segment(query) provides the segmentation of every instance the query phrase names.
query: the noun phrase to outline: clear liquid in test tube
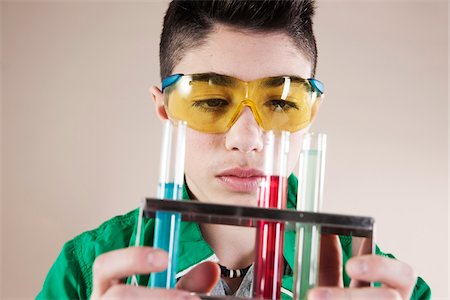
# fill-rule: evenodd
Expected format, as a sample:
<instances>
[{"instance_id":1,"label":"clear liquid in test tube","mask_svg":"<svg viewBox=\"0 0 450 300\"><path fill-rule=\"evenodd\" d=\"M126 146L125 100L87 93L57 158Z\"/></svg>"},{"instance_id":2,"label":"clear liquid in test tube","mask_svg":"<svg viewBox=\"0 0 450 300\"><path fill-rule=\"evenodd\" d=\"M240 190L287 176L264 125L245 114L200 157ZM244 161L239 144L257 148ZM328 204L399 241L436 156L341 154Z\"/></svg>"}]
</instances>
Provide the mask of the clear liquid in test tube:
<instances>
[{"instance_id":1,"label":"clear liquid in test tube","mask_svg":"<svg viewBox=\"0 0 450 300\"><path fill-rule=\"evenodd\" d=\"M163 135L161 150L160 170L157 197L161 199L181 200L184 182L185 141L186 139L186 123L182 121L174 122L169 120L164 122ZM168 252L168 265L167 269L161 272L150 274L149 286L155 288L174 288L176 283L177 262L180 225L181 221L181 213L162 212L158 211L155 217L155 223L153 247L162 249Z\"/></svg>"},{"instance_id":2,"label":"clear liquid in test tube","mask_svg":"<svg viewBox=\"0 0 450 300\"><path fill-rule=\"evenodd\" d=\"M308 133L304 135L299 163L297 210L312 212L319 212L322 204L322 196L324 177L326 149L326 135L318 133ZM317 286L320 250L320 228L318 225L304 224L298 224L296 229L297 233L296 240L296 249L294 273L294 283L293 287L294 299L300 300L307 299L307 293L310 288Z\"/></svg>"},{"instance_id":3,"label":"clear liquid in test tube","mask_svg":"<svg viewBox=\"0 0 450 300\"><path fill-rule=\"evenodd\" d=\"M281 284L283 264L283 250L285 223L279 222L259 221L257 225L256 236L253 290L253 294L254 298L263 299L280 299L281 295ZM287 194L287 160L289 149L289 132L282 131L277 133L270 131L265 134L264 149L264 178L261 183L258 190L258 206L264 208L275 208L282 209L286 208Z\"/></svg>"}]
</instances>

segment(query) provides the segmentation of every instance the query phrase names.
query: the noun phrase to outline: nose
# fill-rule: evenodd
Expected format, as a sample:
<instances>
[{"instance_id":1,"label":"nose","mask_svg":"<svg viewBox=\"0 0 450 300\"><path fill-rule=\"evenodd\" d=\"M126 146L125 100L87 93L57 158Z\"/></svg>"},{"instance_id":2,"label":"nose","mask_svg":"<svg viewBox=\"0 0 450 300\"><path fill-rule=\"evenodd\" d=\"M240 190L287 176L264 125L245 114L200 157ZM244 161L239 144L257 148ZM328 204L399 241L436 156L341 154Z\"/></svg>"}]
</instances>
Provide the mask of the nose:
<instances>
[{"instance_id":1,"label":"nose","mask_svg":"<svg viewBox=\"0 0 450 300\"><path fill-rule=\"evenodd\" d=\"M260 152L263 148L263 130L256 121L252 112L250 108L246 106L243 109L240 115L236 121L228 131L225 137L225 145L228 150L240 151L244 153L256 152Z\"/></svg>"}]
</instances>

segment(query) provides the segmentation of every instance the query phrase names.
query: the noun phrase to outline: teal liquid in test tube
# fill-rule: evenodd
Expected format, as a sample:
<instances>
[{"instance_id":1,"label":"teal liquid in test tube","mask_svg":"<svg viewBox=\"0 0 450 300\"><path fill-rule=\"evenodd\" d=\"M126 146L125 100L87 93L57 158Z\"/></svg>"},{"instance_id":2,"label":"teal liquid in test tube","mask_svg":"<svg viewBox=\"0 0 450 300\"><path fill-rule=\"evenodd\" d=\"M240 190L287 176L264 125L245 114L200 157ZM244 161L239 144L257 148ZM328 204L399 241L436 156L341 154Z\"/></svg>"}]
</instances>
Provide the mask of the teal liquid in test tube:
<instances>
[{"instance_id":1,"label":"teal liquid in test tube","mask_svg":"<svg viewBox=\"0 0 450 300\"><path fill-rule=\"evenodd\" d=\"M299 167L299 179L297 206L297 210L312 212L318 212L321 206L324 175L326 148L326 134L307 133L304 137L300 156ZM293 287L294 299L300 300L307 299L307 293L309 289L317 286L318 282L319 255L320 237L320 228L318 225L306 224L297 224L296 251L296 256L294 271L294 285Z\"/></svg>"},{"instance_id":2,"label":"teal liquid in test tube","mask_svg":"<svg viewBox=\"0 0 450 300\"><path fill-rule=\"evenodd\" d=\"M184 179L185 131L186 133L186 122L179 122L174 125L171 121L166 121L164 125L162 149L161 152L160 176L157 197L161 199L182 200L182 195ZM156 211L153 247L165 250L168 254L168 266L166 270L156 273L152 273L150 276L149 286L155 288L174 288L176 283L176 279L178 252L179 236L180 232L181 214L168 212Z\"/></svg>"}]
</instances>

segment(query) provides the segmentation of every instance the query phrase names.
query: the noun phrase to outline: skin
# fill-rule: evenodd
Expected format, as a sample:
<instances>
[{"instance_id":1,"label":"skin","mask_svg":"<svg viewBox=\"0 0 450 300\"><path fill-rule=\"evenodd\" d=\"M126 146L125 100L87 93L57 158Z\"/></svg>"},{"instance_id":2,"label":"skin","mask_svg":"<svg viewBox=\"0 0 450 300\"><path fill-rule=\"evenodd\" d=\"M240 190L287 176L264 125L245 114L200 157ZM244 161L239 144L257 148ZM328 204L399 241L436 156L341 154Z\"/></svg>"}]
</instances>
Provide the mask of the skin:
<instances>
[{"instance_id":1,"label":"skin","mask_svg":"<svg viewBox=\"0 0 450 300\"><path fill-rule=\"evenodd\" d=\"M240 30L225 26L216 26L204 45L187 51L172 73L186 74L212 72L228 75L247 81L269 76L286 75L295 75L305 78L311 77L311 64L284 33L258 33ZM186 164L185 170L186 180L193 197L202 202L244 205L256 205L256 189L245 192L238 192L229 188L218 180L217 175L232 167L263 169L263 132L255 120L250 109L245 107L236 123L224 134L208 134L189 129L187 133ZM349 276L355 281L351 288L342 289L342 272L341 249L338 237L333 235L323 235L321 248L326 249L326 256L321 257L321 266L319 280L320 287L310 291L307 299L409 299L416 280L416 275L410 266L397 260L370 255L356 257L349 260L346 267ZM179 290L159 290L124 285L120 283L121 279L136 273L149 273L163 270L167 263L167 255L162 251L148 247L136 248L131 247L103 254L96 259L93 270L93 290L92 299L145 297L153 299L199 299L185 291ZM211 246L222 263L230 268L241 268L253 263L254 239L254 230L246 228L203 224L201 228L204 238ZM199 265L177 283L177 288L206 294L214 287L220 275L217 264L208 262ZM291 134L290 145L289 166L294 167L298 158L302 132ZM157 115L162 119L167 119L162 93L158 87L153 86L150 90L154 100ZM383 288L357 288L357 280L383 282ZM236 289L240 283L240 279L227 281L231 288Z\"/></svg>"}]
</instances>

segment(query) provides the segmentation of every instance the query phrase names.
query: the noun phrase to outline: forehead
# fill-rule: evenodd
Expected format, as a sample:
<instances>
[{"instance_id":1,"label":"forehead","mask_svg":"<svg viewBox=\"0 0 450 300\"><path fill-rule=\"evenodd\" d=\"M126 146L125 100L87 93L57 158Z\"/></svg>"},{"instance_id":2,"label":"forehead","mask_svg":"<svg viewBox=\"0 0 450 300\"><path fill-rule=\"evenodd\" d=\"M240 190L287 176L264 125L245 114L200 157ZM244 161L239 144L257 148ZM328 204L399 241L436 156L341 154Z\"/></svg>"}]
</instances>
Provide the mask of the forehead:
<instances>
[{"instance_id":1,"label":"forehead","mask_svg":"<svg viewBox=\"0 0 450 300\"><path fill-rule=\"evenodd\" d=\"M198 47L186 51L178 64L174 68L173 73L180 73L187 74L212 72L232 76L248 81L265 77L283 75L294 75L306 78L311 77L312 65L295 45L287 34L278 32L266 32L264 33L238 29L222 25L217 25L209 35L205 43Z\"/></svg>"}]
</instances>

